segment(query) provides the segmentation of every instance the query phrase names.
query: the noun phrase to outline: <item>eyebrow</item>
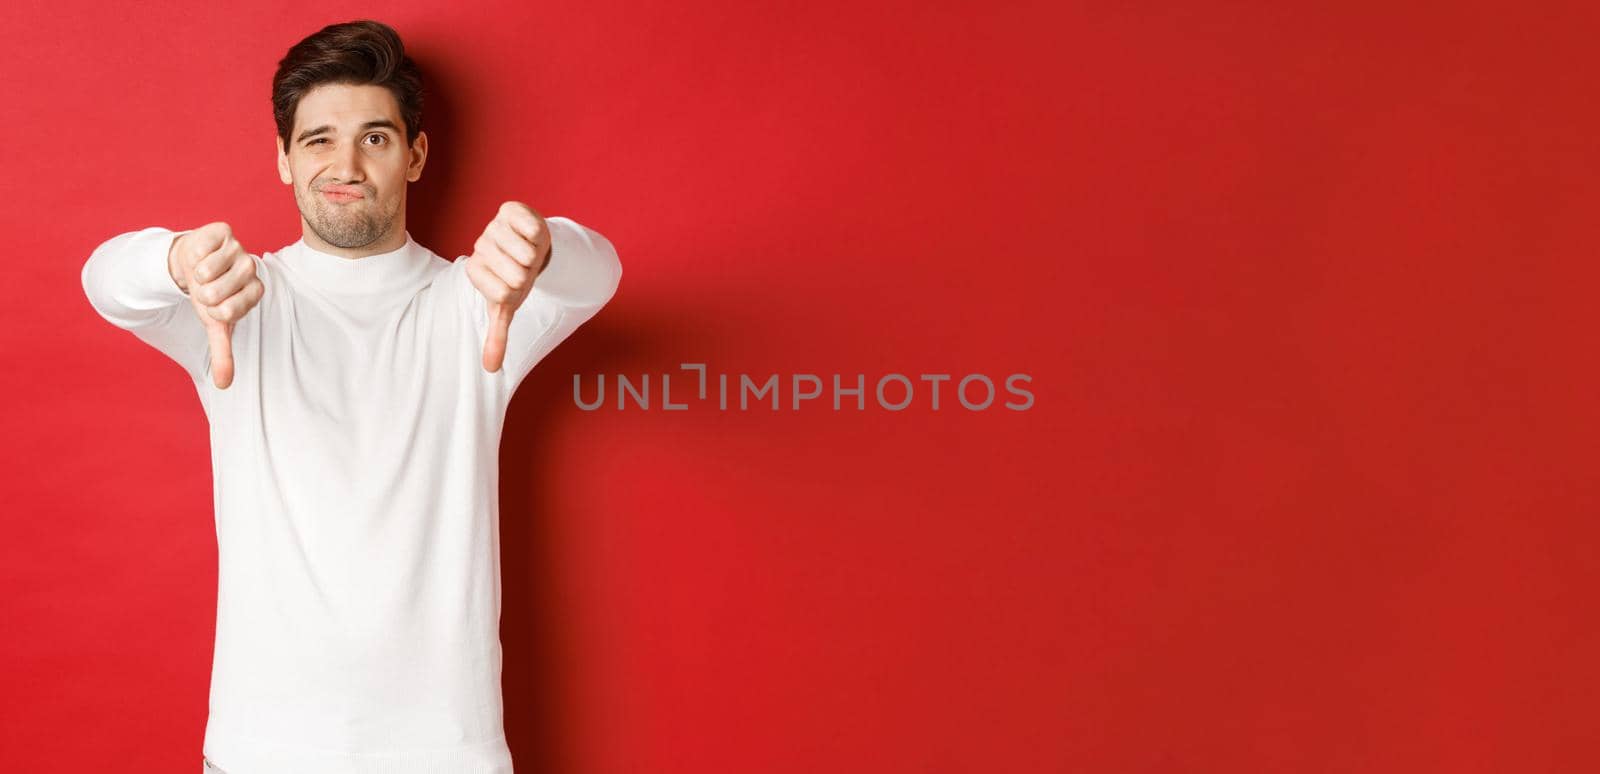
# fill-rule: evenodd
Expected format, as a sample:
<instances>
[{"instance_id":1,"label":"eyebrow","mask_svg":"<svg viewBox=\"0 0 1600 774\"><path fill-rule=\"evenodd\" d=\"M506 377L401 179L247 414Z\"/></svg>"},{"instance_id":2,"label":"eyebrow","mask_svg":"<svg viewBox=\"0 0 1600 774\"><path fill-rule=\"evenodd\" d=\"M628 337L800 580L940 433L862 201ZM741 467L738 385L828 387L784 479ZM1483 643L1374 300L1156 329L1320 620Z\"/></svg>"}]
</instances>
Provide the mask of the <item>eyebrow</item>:
<instances>
[{"instance_id":1,"label":"eyebrow","mask_svg":"<svg viewBox=\"0 0 1600 774\"><path fill-rule=\"evenodd\" d=\"M398 132L399 128L391 121L387 119L378 119L365 122L358 128L363 132L369 129L378 128L387 128ZM297 143L318 135L335 130L332 125L326 124L303 131L296 139Z\"/></svg>"}]
</instances>

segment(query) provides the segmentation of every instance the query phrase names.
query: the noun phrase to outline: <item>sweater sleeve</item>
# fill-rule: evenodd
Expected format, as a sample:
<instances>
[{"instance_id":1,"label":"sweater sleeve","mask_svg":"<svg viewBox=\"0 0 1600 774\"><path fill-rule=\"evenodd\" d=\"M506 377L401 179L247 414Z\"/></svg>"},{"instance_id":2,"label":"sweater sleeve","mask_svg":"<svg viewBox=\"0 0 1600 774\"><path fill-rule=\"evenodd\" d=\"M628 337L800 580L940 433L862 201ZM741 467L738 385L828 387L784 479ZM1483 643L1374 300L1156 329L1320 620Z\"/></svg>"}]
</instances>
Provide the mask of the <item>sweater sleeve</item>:
<instances>
[{"instance_id":1,"label":"sweater sleeve","mask_svg":"<svg viewBox=\"0 0 1600 774\"><path fill-rule=\"evenodd\" d=\"M203 325L194 312L188 296L174 282L167 268L169 250L174 239L184 233L160 227L150 227L109 238L94 249L82 268L81 283L91 306L105 320L133 334L177 362L195 379L204 379L207 367L207 335Z\"/></svg>"},{"instance_id":2,"label":"sweater sleeve","mask_svg":"<svg viewBox=\"0 0 1600 774\"><path fill-rule=\"evenodd\" d=\"M539 361L600 310L614 295L619 285L622 269L618 254L611 242L601 234L568 218L554 216L545 218L553 242L547 265L536 278L528 296L514 314L508 333L505 358L500 372L514 390ZM486 299L470 282L463 270L462 277L480 345L486 337L488 326L488 307Z\"/></svg>"}]
</instances>

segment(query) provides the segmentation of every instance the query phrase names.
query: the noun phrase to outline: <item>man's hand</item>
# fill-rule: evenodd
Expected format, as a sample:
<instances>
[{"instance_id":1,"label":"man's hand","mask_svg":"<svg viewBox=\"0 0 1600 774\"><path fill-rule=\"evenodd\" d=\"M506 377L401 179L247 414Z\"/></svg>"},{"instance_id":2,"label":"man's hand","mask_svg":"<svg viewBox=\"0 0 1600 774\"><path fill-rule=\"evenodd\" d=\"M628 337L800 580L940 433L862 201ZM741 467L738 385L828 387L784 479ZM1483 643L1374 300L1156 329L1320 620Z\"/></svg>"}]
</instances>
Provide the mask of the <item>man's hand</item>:
<instances>
[{"instance_id":1,"label":"man's hand","mask_svg":"<svg viewBox=\"0 0 1600 774\"><path fill-rule=\"evenodd\" d=\"M511 321L515 313L531 291L534 280L543 269L550 256L551 240L544 217L526 205L515 201L502 204L496 216L475 243L473 254L466 259L469 279L487 301L489 326L484 345L482 363L485 370L491 372L499 371L503 363Z\"/></svg>"},{"instance_id":2,"label":"man's hand","mask_svg":"<svg viewBox=\"0 0 1600 774\"><path fill-rule=\"evenodd\" d=\"M169 249L168 269L176 284L188 294L195 311L207 330L211 353L211 375L215 386L224 390L231 384L234 368L231 346L231 333L235 323L257 304L264 294L264 285L257 276L255 263L235 238L228 223L216 222L199 227L176 238Z\"/></svg>"}]
</instances>

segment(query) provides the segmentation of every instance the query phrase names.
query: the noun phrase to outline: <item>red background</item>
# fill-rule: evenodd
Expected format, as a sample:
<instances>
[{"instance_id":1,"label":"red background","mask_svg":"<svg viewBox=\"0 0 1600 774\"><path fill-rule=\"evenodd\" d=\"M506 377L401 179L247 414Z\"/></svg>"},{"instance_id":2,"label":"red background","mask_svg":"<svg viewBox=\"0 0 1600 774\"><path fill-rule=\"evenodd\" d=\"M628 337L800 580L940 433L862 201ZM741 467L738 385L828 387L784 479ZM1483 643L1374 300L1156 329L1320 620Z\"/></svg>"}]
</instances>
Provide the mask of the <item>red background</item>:
<instances>
[{"instance_id":1,"label":"red background","mask_svg":"<svg viewBox=\"0 0 1600 774\"><path fill-rule=\"evenodd\" d=\"M257 254L299 237L294 200L276 178L268 91L274 63L293 42L325 24L369 15L396 26L430 78L431 156L410 208L412 234L446 257L460 256L506 198L585 223L613 240L627 269L615 301L538 367L511 404L502 457L507 726L519 772L1579 771L1597 767L1596 402L1594 209L1599 200L1593 11L1486 4L1312 4L716 3L275 4L240 10L203 2L127 8L80 2L23 3L0 26L3 194L4 620L0 770L189 772L200 758L214 623L216 555L205 418L180 368L92 313L78 280L96 244L125 230L226 220ZM579 411L571 375L674 372L680 362L707 362L713 374L963 374L1032 375L1033 409L971 412L956 406L833 411L826 397L799 411Z\"/></svg>"}]
</instances>

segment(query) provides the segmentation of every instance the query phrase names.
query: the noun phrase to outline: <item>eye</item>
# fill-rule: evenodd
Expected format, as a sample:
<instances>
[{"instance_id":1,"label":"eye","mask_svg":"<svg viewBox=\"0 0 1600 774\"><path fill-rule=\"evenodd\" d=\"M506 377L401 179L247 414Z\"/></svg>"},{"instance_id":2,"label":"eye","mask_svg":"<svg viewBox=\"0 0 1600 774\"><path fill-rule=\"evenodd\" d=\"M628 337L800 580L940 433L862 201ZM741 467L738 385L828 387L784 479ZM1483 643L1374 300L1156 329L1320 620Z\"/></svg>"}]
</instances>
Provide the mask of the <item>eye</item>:
<instances>
[{"instance_id":1,"label":"eye","mask_svg":"<svg viewBox=\"0 0 1600 774\"><path fill-rule=\"evenodd\" d=\"M311 145L315 145L315 144L327 142L326 138L317 138L312 140L307 144Z\"/></svg>"},{"instance_id":2,"label":"eye","mask_svg":"<svg viewBox=\"0 0 1600 774\"><path fill-rule=\"evenodd\" d=\"M370 138L376 137L385 142L387 141L386 136L381 133L368 134L367 139L372 139Z\"/></svg>"}]
</instances>

